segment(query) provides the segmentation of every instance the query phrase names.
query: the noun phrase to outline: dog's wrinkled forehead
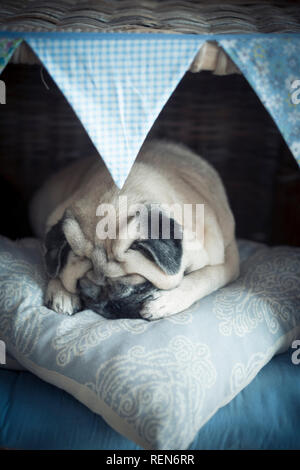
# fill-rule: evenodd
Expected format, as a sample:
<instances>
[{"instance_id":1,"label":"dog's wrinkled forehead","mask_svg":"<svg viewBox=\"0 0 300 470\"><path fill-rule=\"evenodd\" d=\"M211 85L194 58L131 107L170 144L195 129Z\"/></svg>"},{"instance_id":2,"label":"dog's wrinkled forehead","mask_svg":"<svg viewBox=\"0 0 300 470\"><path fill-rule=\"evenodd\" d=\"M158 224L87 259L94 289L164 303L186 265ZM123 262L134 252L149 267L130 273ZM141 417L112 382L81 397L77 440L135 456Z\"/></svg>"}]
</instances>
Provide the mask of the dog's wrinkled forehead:
<instances>
[{"instance_id":1,"label":"dog's wrinkled forehead","mask_svg":"<svg viewBox=\"0 0 300 470\"><path fill-rule=\"evenodd\" d=\"M137 230L142 220L129 214L128 221L128 236L120 236L123 227L119 227L118 236L114 238L98 239L96 233L93 242L85 237L84 230L69 209L64 215L63 219L51 229L46 239L48 246L56 245L54 264L58 262L62 252L59 247L68 245L75 255L79 258L91 261L92 269L90 275L97 283L101 283L105 278L115 279L126 276L138 283L142 280L148 280L157 287L163 289L168 289L174 287L181 276L182 246L182 240L174 235L180 231L180 227L174 219L168 217L159 210L158 226L154 228L155 237L149 236L151 232L143 230L142 234ZM165 221L169 221L169 233L166 237L161 227ZM147 219L151 226L151 218L147 212Z\"/></svg>"},{"instance_id":2,"label":"dog's wrinkled forehead","mask_svg":"<svg viewBox=\"0 0 300 470\"><path fill-rule=\"evenodd\" d=\"M103 243L102 245L98 245L94 248L92 252L91 259L93 266L96 278L107 277L112 278L116 277L120 277L126 275L127 273L122 264L118 262L114 259L109 259L110 257L108 253L109 249L107 243Z\"/></svg>"},{"instance_id":3,"label":"dog's wrinkled forehead","mask_svg":"<svg viewBox=\"0 0 300 470\"><path fill-rule=\"evenodd\" d=\"M125 274L137 274L143 277L159 288L164 289L168 289L174 287L178 282L182 275L181 271L183 250L182 245L182 227L171 217L158 208L146 207L146 210L140 215L129 214L127 227L124 236L124 225L119 226L119 236L114 240L110 240L106 242L107 252L108 258L117 262L122 268Z\"/></svg>"},{"instance_id":4,"label":"dog's wrinkled forehead","mask_svg":"<svg viewBox=\"0 0 300 470\"><path fill-rule=\"evenodd\" d=\"M175 220L170 218L159 209L146 207L143 213L138 215L129 213L126 219L124 216L119 218L118 235L116 238L107 238L97 242L91 256L96 276L118 277L130 274L137 274L152 282L154 278L159 282L159 276L173 276L177 274L180 269L182 254L182 236L181 228Z\"/></svg>"},{"instance_id":5,"label":"dog's wrinkled forehead","mask_svg":"<svg viewBox=\"0 0 300 470\"><path fill-rule=\"evenodd\" d=\"M122 266L113 257L111 250L111 240L107 239L94 244L86 238L81 227L75 218L69 213L65 217L63 224L63 230L66 238L71 248L78 257L91 259L94 272L94 277L100 280L106 277L120 277L127 273Z\"/></svg>"}]
</instances>

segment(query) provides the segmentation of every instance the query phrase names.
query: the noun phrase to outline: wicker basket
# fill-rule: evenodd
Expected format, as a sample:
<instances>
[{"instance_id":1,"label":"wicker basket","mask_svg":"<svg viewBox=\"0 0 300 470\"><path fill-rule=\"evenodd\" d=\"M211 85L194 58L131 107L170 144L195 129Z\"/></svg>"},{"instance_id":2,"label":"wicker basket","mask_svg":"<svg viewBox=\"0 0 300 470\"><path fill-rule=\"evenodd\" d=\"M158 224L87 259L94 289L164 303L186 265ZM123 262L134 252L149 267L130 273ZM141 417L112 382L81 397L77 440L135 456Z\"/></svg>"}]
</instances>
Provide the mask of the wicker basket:
<instances>
[{"instance_id":1,"label":"wicker basket","mask_svg":"<svg viewBox=\"0 0 300 470\"><path fill-rule=\"evenodd\" d=\"M278 208L284 206L286 211L292 209L295 199L292 192L299 193L299 171L276 126L242 75L216 76L208 72L193 74L188 71L161 113L150 133L149 137L165 137L185 143L209 160L219 171L225 183L237 223L237 236L256 240L297 244L300 239L300 224L296 214L288 220L289 227L279 227ZM52 172L78 158L94 152L94 148L83 127L66 100L49 75L37 65L15 65L9 64L2 75L7 87L7 104L0 107L0 176L6 181L2 199L7 200L8 183L11 187L10 201L14 200L14 211L9 210L0 233L7 233L11 236L19 237L30 233L24 211L33 192ZM290 180L290 176L282 178L282 174L293 175L293 187L284 189Z\"/></svg>"}]
</instances>

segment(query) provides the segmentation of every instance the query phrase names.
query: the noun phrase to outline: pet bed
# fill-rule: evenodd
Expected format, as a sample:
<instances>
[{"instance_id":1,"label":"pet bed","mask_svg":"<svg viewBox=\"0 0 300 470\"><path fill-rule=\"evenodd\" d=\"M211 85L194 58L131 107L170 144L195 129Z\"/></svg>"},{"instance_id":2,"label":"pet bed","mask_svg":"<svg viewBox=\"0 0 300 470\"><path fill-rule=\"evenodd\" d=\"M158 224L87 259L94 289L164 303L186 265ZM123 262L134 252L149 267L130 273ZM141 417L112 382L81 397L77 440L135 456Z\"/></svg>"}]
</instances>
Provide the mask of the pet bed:
<instances>
[{"instance_id":1,"label":"pet bed","mask_svg":"<svg viewBox=\"0 0 300 470\"><path fill-rule=\"evenodd\" d=\"M135 443L116 432L100 417L90 411L67 393L42 381L32 374L24 371L0 370L0 447L16 449L64 449L75 450L79 449L128 450L141 449ZM300 408L299 398L300 384L299 366L293 364L291 360L294 350L290 350L275 357L262 369L249 385L236 396L229 404L222 408L202 427L189 447L189 450L230 449L244 450L249 449L300 449L300 435L298 431Z\"/></svg>"},{"instance_id":2,"label":"pet bed","mask_svg":"<svg viewBox=\"0 0 300 470\"><path fill-rule=\"evenodd\" d=\"M288 247L269 247L251 242L240 242L241 274L238 280L202 299L182 313L154 322L142 320L108 320L89 310L82 311L71 317L60 315L42 305L46 279L40 243L32 238L14 242L2 237L0 244L0 331L8 352L24 367L46 381L68 392L100 416L117 431L145 449L187 449L206 422L223 406L231 401L277 353L285 351L300 334L300 249Z\"/></svg>"}]
</instances>

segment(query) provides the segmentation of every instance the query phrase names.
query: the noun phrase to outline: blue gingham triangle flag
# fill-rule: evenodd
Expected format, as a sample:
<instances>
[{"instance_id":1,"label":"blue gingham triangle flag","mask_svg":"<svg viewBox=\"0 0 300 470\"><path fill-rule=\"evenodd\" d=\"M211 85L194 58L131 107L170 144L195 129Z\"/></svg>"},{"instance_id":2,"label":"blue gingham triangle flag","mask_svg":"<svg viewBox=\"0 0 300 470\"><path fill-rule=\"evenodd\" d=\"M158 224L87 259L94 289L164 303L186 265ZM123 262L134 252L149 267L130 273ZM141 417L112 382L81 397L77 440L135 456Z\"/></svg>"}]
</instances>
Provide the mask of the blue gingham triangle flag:
<instances>
[{"instance_id":1,"label":"blue gingham triangle flag","mask_svg":"<svg viewBox=\"0 0 300 470\"><path fill-rule=\"evenodd\" d=\"M103 158L117 185L122 187L139 150L147 134L161 110L192 61L204 41L197 36L188 37L176 35L103 34L63 36L52 33L44 37L40 35L27 37L26 41L39 57L70 103L85 128L96 148Z\"/></svg>"},{"instance_id":2,"label":"blue gingham triangle flag","mask_svg":"<svg viewBox=\"0 0 300 470\"><path fill-rule=\"evenodd\" d=\"M300 166L300 34L288 35L278 34L274 36L245 37L241 36L235 39L220 39L219 43L241 70L276 123L295 158Z\"/></svg>"}]
</instances>

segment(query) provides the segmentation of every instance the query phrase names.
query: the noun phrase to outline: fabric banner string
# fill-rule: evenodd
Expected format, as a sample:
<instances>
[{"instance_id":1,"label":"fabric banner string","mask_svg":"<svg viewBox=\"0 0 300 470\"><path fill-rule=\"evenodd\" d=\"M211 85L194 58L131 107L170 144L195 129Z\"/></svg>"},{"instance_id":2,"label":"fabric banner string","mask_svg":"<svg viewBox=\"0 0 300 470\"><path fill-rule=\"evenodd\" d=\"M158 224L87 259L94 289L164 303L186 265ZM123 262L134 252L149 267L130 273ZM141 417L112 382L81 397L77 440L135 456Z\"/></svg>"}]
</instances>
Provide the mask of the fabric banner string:
<instances>
[{"instance_id":1,"label":"fabric banner string","mask_svg":"<svg viewBox=\"0 0 300 470\"><path fill-rule=\"evenodd\" d=\"M95 147L103 159L115 182L119 188L123 186L141 146L153 124L172 93L189 67L196 54L208 38L200 35L113 33L97 33L87 35L80 33L19 34L17 38L8 34L6 38L0 37L0 74L5 67L14 51L24 39L40 59L67 99L85 128ZM209 36L209 40L216 39L242 72L274 120L298 163L300 166L300 101L300 92L298 99L297 86L300 90L300 34L276 34L270 35L232 35L228 38Z\"/></svg>"}]
</instances>

